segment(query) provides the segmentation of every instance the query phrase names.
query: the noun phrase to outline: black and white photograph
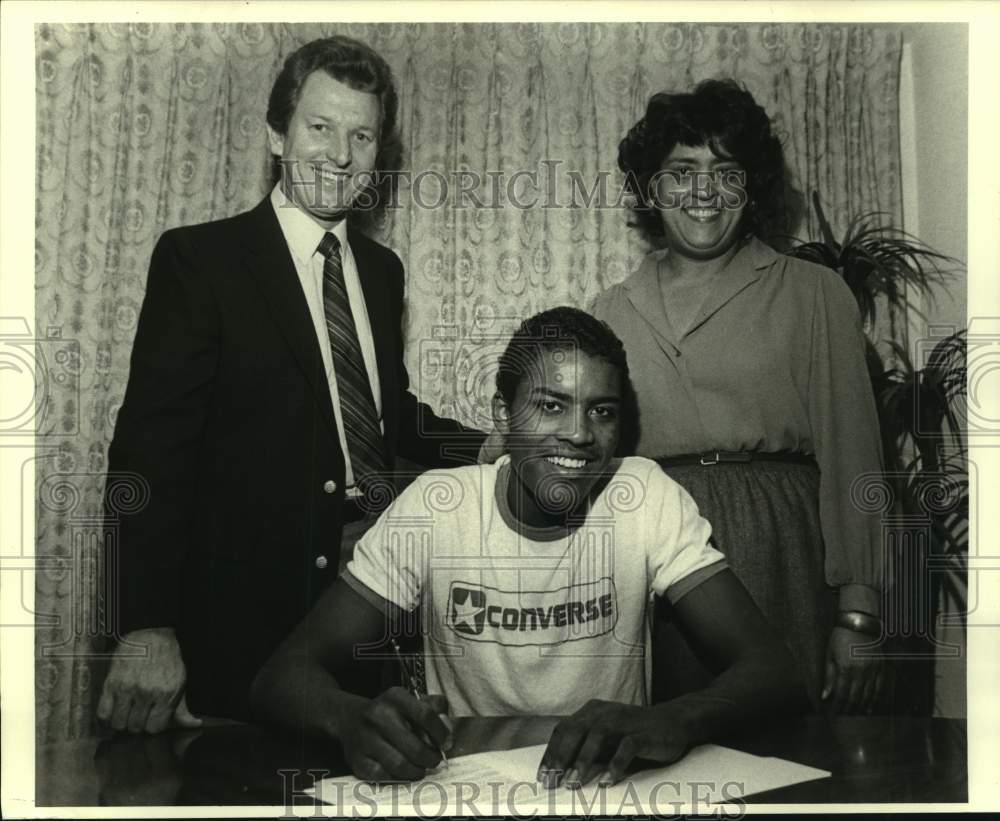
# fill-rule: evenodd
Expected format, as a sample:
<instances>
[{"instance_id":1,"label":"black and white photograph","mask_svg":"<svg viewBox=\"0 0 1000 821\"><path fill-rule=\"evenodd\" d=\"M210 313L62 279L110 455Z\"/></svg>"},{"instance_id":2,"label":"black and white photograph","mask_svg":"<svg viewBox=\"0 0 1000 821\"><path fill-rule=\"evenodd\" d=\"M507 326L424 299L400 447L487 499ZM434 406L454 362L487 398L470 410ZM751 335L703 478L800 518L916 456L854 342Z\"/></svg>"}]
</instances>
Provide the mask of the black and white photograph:
<instances>
[{"instance_id":1,"label":"black and white photograph","mask_svg":"<svg viewBox=\"0 0 1000 821\"><path fill-rule=\"evenodd\" d=\"M3 194L0 227L0 444L3 811L4 817L261 816L419 817L727 815L764 810L873 812L996 809L997 556L991 488L1000 474L1000 267L996 3L47 3L9 2L2 11Z\"/></svg>"}]
</instances>

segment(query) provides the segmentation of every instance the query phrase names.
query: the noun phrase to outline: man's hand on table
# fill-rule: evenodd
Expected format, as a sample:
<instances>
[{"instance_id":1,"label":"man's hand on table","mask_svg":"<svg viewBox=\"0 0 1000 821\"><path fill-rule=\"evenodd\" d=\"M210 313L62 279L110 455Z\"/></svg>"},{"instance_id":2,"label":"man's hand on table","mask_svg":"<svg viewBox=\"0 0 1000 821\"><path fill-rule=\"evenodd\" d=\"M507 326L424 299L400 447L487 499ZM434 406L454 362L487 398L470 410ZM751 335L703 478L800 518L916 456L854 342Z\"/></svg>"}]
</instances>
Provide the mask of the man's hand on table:
<instances>
[{"instance_id":1,"label":"man's hand on table","mask_svg":"<svg viewBox=\"0 0 1000 821\"><path fill-rule=\"evenodd\" d=\"M199 727L202 721L189 713L183 693L187 675L173 628L150 628L133 631L125 635L112 660L99 702L97 712L98 719L119 731L158 733L167 728L173 719L177 725L185 727ZM144 646L147 651L145 656L130 656L125 645Z\"/></svg>"},{"instance_id":2,"label":"man's hand on table","mask_svg":"<svg viewBox=\"0 0 1000 821\"><path fill-rule=\"evenodd\" d=\"M371 782L401 782L421 779L442 761L437 746L447 752L451 745L451 733L441 716L447 712L447 699L441 695L428 695L419 700L403 688L393 687L372 700L361 700L358 709L347 709L337 734L353 774L360 779Z\"/></svg>"},{"instance_id":3,"label":"man's hand on table","mask_svg":"<svg viewBox=\"0 0 1000 821\"><path fill-rule=\"evenodd\" d=\"M851 653L855 647L872 644L874 639L870 636L842 627L834 627L827 648L825 675L822 700L828 701L832 711L837 714L870 713L880 697L884 679L884 665L882 659L876 656L864 656Z\"/></svg>"},{"instance_id":4,"label":"man's hand on table","mask_svg":"<svg viewBox=\"0 0 1000 821\"><path fill-rule=\"evenodd\" d=\"M574 714L560 721L553 731L538 771L538 780L549 789L561 785L569 787L583 786L602 773L601 784L615 784L623 778L630 763L638 757L668 764L681 758L689 746L684 727L677 714L664 705L657 707L640 707L593 699Z\"/></svg>"}]
</instances>

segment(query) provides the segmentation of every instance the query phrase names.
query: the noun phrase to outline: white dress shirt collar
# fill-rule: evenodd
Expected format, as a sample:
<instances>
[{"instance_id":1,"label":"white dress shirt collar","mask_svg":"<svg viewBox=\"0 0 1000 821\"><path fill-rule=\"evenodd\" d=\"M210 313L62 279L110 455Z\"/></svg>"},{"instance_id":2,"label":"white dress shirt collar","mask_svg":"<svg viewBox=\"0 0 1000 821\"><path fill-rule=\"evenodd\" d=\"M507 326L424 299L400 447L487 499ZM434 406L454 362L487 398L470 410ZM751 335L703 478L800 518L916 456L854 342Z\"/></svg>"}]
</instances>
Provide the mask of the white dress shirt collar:
<instances>
[{"instance_id":1,"label":"white dress shirt collar","mask_svg":"<svg viewBox=\"0 0 1000 821\"><path fill-rule=\"evenodd\" d=\"M287 198L283 192L280 181L271 191L271 201L287 243L291 252L297 259L297 263L307 263L318 248L320 242L327 231ZM349 249L347 238L347 224L345 218L328 231L334 234L340 242L343 255Z\"/></svg>"},{"instance_id":2,"label":"white dress shirt collar","mask_svg":"<svg viewBox=\"0 0 1000 821\"><path fill-rule=\"evenodd\" d=\"M290 253L313 325L326 374L336 421L339 442L345 461L345 477L348 495L355 495L354 480L339 399L339 392L324 309L323 294L324 258L316 252L326 230L284 197L279 183L271 192L271 202ZM360 277L347 237L346 221L342 221L329 231L340 239L343 276L365 366L371 386L376 412L382 425L382 401L374 339Z\"/></svg>"}]
</instances>

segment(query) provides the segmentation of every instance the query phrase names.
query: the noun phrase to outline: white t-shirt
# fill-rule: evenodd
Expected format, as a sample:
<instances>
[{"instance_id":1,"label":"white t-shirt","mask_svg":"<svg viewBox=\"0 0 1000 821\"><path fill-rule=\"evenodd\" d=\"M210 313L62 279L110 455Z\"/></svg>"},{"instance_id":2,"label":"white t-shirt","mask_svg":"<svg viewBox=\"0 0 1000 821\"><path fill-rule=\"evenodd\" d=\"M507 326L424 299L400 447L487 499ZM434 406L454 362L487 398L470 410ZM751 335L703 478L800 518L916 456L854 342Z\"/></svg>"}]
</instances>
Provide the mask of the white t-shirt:
<instances>
[{"instance_id":1,"label":"white t-shirt","mask_svg":"<svg viewBox=\"0 0 1000 821\"><path fill-rule=\"evenodd\" d=\"M674 601L725 566L724 556L708 544L711 529L686 491L648 458L627 457L593 503L582 525L567 536L565 528L528 528L516 522L505 498L510 459L504 456L496 463L427 472L414 481L358 543L344 578L356 590L384 610L391 604L409 612L420 606L427 690L446 695L453 715L570 714L594 698L639 705L648 703L648 609L654 593Z\"/></svg>"}]
</instances>

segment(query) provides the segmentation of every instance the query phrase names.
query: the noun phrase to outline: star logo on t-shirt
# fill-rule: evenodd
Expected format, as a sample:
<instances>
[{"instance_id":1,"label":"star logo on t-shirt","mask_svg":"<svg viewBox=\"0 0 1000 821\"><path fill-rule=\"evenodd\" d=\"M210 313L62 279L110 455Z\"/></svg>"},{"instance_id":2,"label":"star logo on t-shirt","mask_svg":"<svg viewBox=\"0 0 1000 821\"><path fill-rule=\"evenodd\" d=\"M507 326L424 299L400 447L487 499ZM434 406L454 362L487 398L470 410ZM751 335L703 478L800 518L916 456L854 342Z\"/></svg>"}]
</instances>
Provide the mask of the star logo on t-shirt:
<instances>
[{"instance_id":1,"label":"star logo on t-shirt","mask_svg":"<svg viewBox=\"0 0 1000 821\"><path fill-rule=\"evenodd\" d=\"M453 628L459 631L476 635L482 633L485 619L485 591L458 587L452 587L450 615Z\"/></svg>"}]
</instances>

